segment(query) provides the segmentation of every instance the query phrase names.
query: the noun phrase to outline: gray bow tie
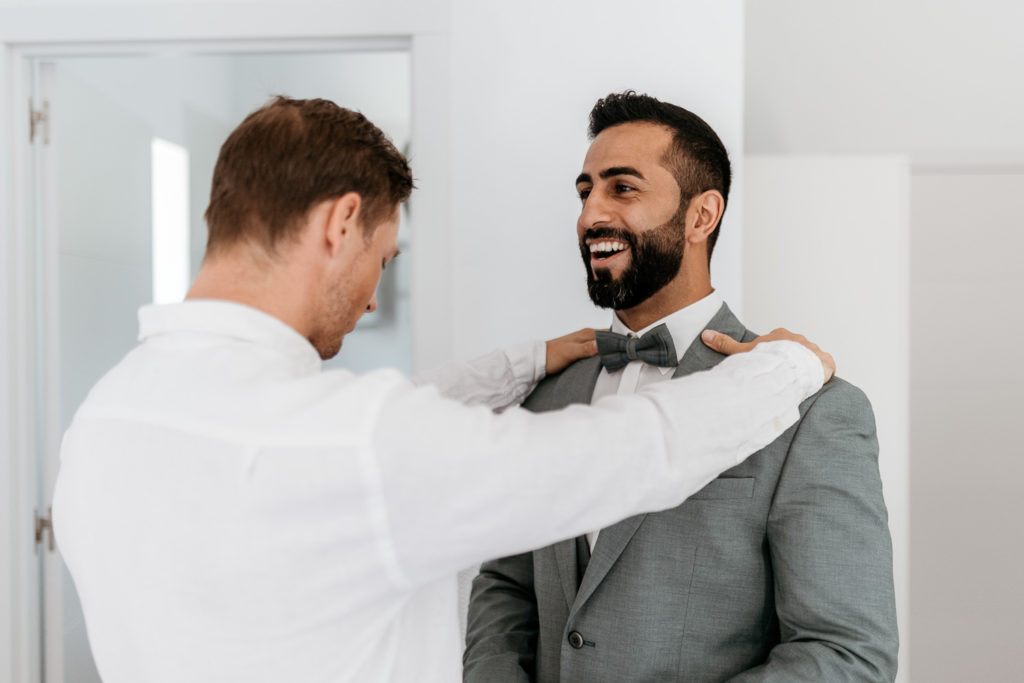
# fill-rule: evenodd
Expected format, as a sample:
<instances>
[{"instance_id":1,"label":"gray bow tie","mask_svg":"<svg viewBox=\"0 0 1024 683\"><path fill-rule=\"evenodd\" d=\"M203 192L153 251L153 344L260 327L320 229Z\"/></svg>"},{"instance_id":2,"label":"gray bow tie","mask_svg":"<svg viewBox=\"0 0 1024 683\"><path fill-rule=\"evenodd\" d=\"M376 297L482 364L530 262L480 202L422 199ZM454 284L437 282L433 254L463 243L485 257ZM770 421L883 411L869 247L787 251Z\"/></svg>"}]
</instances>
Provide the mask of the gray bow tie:
<instances>
[{"instance_id":1,"label":"gray bow tie","mask_svg":"<svg viewBox=\"0 0 1024 683\"><path fill-rule=\"evenodd\" d=\"M635 360L640 360L652 365L665 367L677 365L678 359L670 332L664 322L639 337L623 335L609 331L596 331L595 335L601 363L609 372L617 370Z\"/></svg>"}]
</instances>

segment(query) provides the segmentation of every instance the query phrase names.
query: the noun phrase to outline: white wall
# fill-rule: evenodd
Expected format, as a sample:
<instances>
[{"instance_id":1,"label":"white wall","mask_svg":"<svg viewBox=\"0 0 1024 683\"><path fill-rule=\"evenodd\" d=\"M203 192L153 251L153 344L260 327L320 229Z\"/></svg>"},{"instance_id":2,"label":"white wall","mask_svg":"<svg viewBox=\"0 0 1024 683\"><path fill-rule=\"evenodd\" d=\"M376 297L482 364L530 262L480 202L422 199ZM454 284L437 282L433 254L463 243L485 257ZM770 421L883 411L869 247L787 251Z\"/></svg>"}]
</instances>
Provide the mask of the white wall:
<instances>
[{"instance_id":1,"label":"white wall","mask_svg":"<svg viewBox=\"0 0 1024 683\"><path fill-rule=\"evenodd\" d=\"M880 447L879 464L893 542L896 597L901 640L899 681L908 680L911 587L909 579L909 441L908 432L909 386L908 262L909 222L908 212L909 168L906 160L896 157L780 157L756 156L746 159L747 184L744 259L746 325L762 333L780 325L801 332L835 356L839 375L864 390L874 409Z\"/></svg>"},{"instance_id":2,"label":"white wall","mask_svg":"<svg viewBox=\"0 0 1024 683\"><path fill-rule=\"evenodd\" d=\"M456 338L455 355L464 356L518 340L539 336L551 337L584 325L607 326L611 313L595 309L588 300L575 232L579 204L573 186L588 145L586 134L588 112L597 98L629 87L684 106L703 116L721 136L738 167L742 154L742 4L737 0L699 0L650 3L629 8L608 0L565 2L534 0L516 3L453 0L452 50L453 220L453 278ZM715 254L714 277L717 286L738 308L741 302L740 237L742 182L740 173Z\"/></svg>"},{"instance_id":3,"label":"white wall","mask_svg":"<svg viewBox=\"0 0 1024 683\"><path fill-rule=\"evenodd\" d=\"M1020 489L1024 473L1019 423L1024 403L1024 366L1015 361L1024 331L1024 267L1020 264L1024 246L1024 170L1004 173L933 173L916 175L912 182L912 330L911 438L915 454L911 492L915 535L923 537L913 545L915 680L942 683L1020 680L1024 658L1020 646L1024 604L1024 511Z\"/></svg>"},{"instance_id":4,"label":"white wall","mask_svg":"<svg viewBox=\"0 0 1024 683\"><path fill-rule=\"evenodd\" d=\"M977 270L968 276L956 272L970 260L981 269L997 262L1019 274L1017 261L1000 261L1020 252L1020 218L1006 203L1021 195L1001 182L946 183L940 191L934 174L1019 174L1024 164L1024 92L1018 85L1024 72L1024 5L1014 0L870 0L854 3L831 0L747 1L746 143L748 151L769 154L900 154L912 161L911 378L911 627L915 681L1014 680L1020 678L1019 628L1008 623L1004 603L1019 612L1019 577L1024 555L1013 520L1024 518L1024 505L1008 489L1013 470L993 471L984 484L973 471L979 461L987 474L990 459L1021 450L1000 402L979 397L1004 397L1011 384L1004 375L975 374L954 393L947 369L950 358L935 358L934 349L953 352L956 342L967 344L967 329L950 320L958 314L998 319L996 349L1013 339L1005 320L1018 321L1020 281ZM943 297L954 280L958 283L955 300ZM964 412L951 419L949 411L966 403ZM999 351L984 351L986 357L999 358ZM950 219L962 218L954 231Z\"/></svg>"},{"instance_id":5,"label":"white wall","mask_svg":"<svg viewBox=\"0 0 1024 683\"><path fill-rule=\"evenodd\" d=\"M1024 90L1018 86L1024 67L1024 5L1016 0L775 0L767 2L747 1L747 105L746 128L748 152L769 154L792 153L907 154L915 162L992 161L1024 160Z\"/></svg>"}]
</instances>

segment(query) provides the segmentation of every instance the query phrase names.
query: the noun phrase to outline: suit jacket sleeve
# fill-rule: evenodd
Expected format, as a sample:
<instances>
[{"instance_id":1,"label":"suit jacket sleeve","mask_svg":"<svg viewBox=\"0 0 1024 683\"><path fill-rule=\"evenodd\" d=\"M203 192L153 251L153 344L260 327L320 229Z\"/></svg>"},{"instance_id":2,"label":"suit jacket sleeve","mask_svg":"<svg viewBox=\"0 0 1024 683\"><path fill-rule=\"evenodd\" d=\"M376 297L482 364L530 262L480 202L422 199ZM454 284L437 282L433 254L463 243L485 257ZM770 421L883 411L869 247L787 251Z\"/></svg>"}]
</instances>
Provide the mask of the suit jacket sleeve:
<instances>
[{"instance_id":1,"label":"suit jacket sleeve","mask_svg":"<svg viewBox=\"0 0 1024 683\"><path fill-rule=\"evenodd\" d=\"M531 552L484 563L473 583L468 615L466 649L464 653L464 683L525 683L534 680L535 658L539 628L537 606L533 583L533 560Z\"/></svg>"},{"instance_id":2,"label":"suit jacket sleeve","mask_svg":"<svg viewBox=\"0 0 1024 683\"><path fill-rule=\"evenodd\" d=\"M775 593L781 640L763 665L732 678L733 683L820 681L891 681L895 679L898 644L892 569L892 550L878 467L878 448L874 419L868 400L859 389L837 379L812 399L793 439L769 515L768 540L775 576Z\"/></svg>"}]
</instances>

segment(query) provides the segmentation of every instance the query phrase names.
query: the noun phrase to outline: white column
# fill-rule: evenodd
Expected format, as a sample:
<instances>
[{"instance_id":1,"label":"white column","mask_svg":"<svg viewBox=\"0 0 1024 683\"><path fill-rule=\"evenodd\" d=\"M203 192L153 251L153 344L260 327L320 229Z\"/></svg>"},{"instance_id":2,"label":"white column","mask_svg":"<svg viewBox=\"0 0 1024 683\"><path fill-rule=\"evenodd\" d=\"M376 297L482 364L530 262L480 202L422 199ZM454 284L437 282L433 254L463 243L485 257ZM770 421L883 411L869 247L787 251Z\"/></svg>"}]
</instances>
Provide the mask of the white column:
<instances>
[{"instance_id":1,"label":"white column","mask_svg":"<svg viewBox=\"0 0 1024 683\"><path fill-rule=\"evenodd\" d=\"M804 334L836 356L839 375L863 389L874 407L880 445L880 467L894 549L894 571L901 644L898 681L909 681L909 429L909 164L902 157L754 157L746 158L746 182L744 240L744 323L759 333L782 326Z\"/></svg>"}]
</instances>

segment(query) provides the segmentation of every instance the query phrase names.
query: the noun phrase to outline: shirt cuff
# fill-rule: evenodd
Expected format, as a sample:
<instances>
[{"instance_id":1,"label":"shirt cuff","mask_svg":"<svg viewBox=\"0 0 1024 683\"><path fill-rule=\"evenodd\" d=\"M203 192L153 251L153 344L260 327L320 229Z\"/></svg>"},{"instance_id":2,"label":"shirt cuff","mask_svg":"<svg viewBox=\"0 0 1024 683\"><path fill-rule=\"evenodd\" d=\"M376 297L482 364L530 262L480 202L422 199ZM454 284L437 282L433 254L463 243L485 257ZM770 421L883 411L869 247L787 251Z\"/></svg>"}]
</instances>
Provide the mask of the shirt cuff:
<instances>
[{"instance_id":1,"label":"shirt cuff","mask_svg":"<svg viewBox=\"0 0 1024 683\"><path fill-rule=\"evenodd\" d=\"M546 342L542 341L537 341L533 343L534 382L538 382L546 376L547 350Z\"/></svg>"},{"instance_id":2,"label":"shirt cuff","mask_svg":"<svg viewBox=\"0 0 1024 683\"><path fill-rule=\"evenodd\" d=\"M504 350L509 365L510 381L517 384L523 382L535 384L546 376L546 367L547 355L546 344L543 340L512 345Z\"/></svg>"},{"instance_id":3,"label":"shirt cuff","mask_svg":"<svg viewBox=\"0 0 1024 683\"><path fill-rule=\"evenodd\" d=\"M806 347L794 341L780 340L781 341L765 342L760 344L755 348L778 356L795 371L797 384L802 388L802 400L806 399L820 390L824 383L825 368L816 354Z\"/></svg>"}]
</instances>

